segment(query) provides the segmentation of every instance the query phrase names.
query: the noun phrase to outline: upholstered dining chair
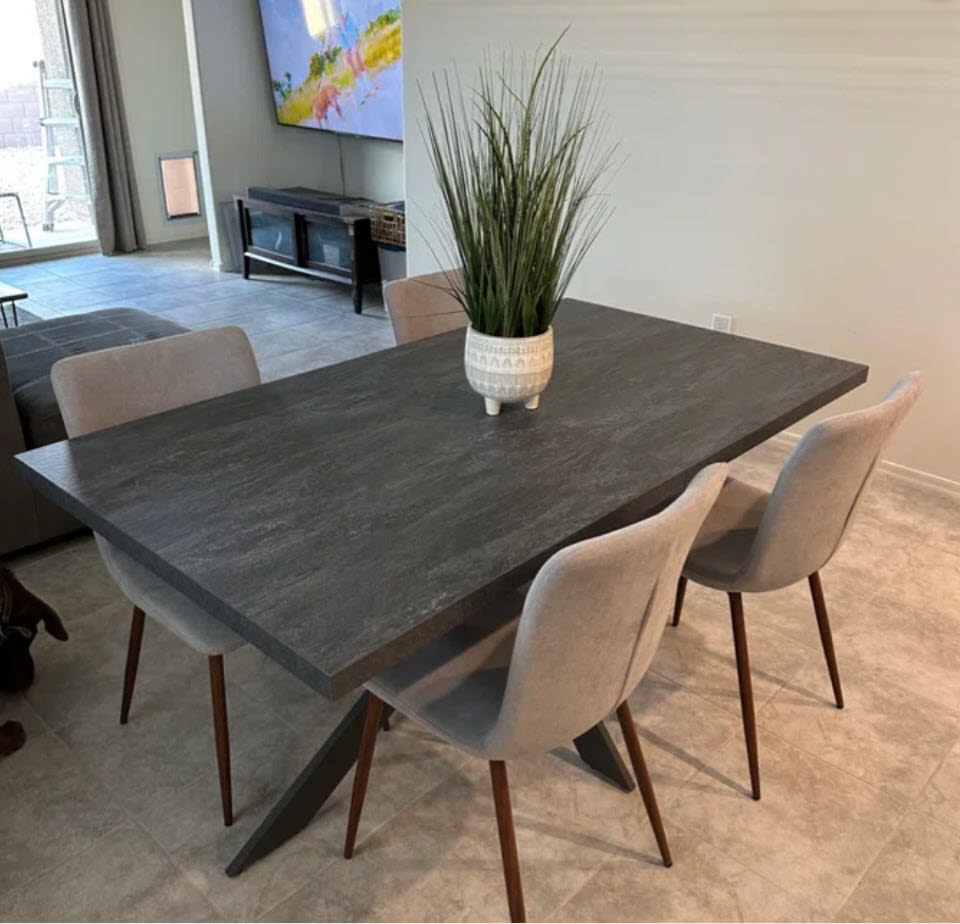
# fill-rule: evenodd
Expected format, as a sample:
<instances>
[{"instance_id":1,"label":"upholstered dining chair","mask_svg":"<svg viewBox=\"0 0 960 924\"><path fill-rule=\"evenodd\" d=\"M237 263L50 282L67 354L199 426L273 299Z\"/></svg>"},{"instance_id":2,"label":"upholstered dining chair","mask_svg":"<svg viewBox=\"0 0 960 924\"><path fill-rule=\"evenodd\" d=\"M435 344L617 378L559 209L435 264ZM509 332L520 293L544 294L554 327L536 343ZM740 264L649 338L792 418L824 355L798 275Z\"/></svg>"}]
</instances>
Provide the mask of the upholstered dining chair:
<instances>
[{"instance_id":1,"label":"upholstered dining chair","mask_svg":"<svg viewBox=\"0 0 960 924\"><path fill-rule=\"evenodd\" d=\"M71 438L260 384L259 370L247 336L240 328L228 327L188 333L61 359L52 368L51 379L68 435ZM229 737L224 676L223 655L243 645L243 639L117 547L96 534L96 542L108 572L134 606L124 676L120 722L127 723L136 678L146 613L166 627L192 648L208 657L218 767L224 825L233 824Z\"/></svg>"},{"instance_id":2,"label":"upholstered dining chair","mask_svg":"<svg viewBox=\"0 0 960 924\"><path fill-rule=\"evenodd\" d=\"M837 708L845 706L825 600L819 573L838 550L882 450L923 391L923 374L913 371L899 380L879 405L825 419L810 429L790 454L771 493L730 476L696 539L678 584L672 625L679 623L687 580L727 593L730 607L742 711L753 799L761 798L757 736L742 595L783 589L804 579L808 581L819 632Z\"/></svg>"},{"instance_id":3,"label":"upholstered dining chair","mask_svg":"<svg viewBox=\"0 0 960 924\"><path fill-rule=\"evenodd\" d=\"M490 629L460 625L367 684L368 701L343 853L352 857L383 704L420 723L450 743L489 762L510 915L514 921L524 920L524 906L505 762L529 754L548 751L580 735L616 710L650 821L665 865L673 863L627 699L645 674L663 634L677 578L692 541L723 485L727 466L714 464L699 474L680 497L659 514L609 534L579 542L556 553L541 567L526 596L520 615Z\"/></svg>"},{"instance_id":4,"label":"upholstered dining chair","mask_svg":"<svg viewBox=\"0 0 960 924\"><path fill-rule=\"evenodd\" d=\"M393 327L397 344L401 345L449 331L465 328L469 321L461 305L448 291L451 274L438 272L429 274L392 281L384 285L384 298Z\"/></svg>"}]
</instances>

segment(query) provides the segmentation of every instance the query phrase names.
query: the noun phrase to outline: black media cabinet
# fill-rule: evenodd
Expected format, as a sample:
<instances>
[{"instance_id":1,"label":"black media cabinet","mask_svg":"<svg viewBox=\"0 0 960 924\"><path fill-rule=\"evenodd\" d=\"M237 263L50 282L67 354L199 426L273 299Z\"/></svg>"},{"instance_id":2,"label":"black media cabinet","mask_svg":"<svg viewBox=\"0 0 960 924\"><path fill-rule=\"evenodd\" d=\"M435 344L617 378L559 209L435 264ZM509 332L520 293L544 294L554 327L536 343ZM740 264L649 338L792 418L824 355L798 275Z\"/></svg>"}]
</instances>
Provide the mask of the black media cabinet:
<instances>
[{"instance_id":1,"label":"black media cabinet","mask_svg":"<svg viewBox=\"0 0 960 924\"><path fill-rule=\"evenodd\" d=\"M249 279L252 261L259 261L314 277L351 284L355 311L361 314L363 284L380 282L378 254L370 232L370 201L299 187L276 189L250 187L245 196L235 196L243 251L243 277Z\"/></svg>"}]
</instances>

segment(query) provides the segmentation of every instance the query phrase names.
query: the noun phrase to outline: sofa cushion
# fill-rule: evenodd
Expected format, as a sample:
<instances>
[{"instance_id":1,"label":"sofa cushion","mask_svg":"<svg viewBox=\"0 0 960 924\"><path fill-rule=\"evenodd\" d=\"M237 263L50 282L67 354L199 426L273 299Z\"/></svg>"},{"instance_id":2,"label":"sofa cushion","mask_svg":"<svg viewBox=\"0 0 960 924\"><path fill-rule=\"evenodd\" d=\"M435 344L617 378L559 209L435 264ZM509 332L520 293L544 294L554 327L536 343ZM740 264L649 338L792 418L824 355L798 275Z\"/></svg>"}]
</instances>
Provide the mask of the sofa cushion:
<instances>
[{"instance_id":1,"label":"sofa cushion","mask_svg":"<svg viewBox=\"0 0 960 924\"><path fill-rule=\"evenodd\" d=\"M138 309L115 308L32 323L18 328L0 330L0 348L3 352L12 391L27 448L34 448L67 438L50 379L50 372L54 363L61 358L107 348L136 343L187 332L188 328Z\"/></svg>"}]
</instances>

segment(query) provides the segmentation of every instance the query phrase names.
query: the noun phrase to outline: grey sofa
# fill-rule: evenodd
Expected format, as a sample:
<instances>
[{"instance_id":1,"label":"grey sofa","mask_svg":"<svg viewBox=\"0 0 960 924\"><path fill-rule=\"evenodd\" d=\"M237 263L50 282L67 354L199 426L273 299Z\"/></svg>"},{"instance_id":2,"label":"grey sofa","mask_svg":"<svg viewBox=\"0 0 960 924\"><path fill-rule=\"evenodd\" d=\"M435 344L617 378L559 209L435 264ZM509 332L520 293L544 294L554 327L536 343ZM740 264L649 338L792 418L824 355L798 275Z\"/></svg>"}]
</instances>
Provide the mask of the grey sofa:
<instances>
[{"instance_id":1,"label":"grey sofa","mask_svg":"<svg viewBox=\"0 0 960 924\"><path fill-rule=\"evenodd\" d=\"M82 528L78 522L31 490L14 468L13 458L16 453L67 438L50 380L51 366L60 358L106 348L150 340L185 332L185 328L173 322L136 309L116 308L39 322L0 331L0 556Z\"/></svg>"}]
</instances>

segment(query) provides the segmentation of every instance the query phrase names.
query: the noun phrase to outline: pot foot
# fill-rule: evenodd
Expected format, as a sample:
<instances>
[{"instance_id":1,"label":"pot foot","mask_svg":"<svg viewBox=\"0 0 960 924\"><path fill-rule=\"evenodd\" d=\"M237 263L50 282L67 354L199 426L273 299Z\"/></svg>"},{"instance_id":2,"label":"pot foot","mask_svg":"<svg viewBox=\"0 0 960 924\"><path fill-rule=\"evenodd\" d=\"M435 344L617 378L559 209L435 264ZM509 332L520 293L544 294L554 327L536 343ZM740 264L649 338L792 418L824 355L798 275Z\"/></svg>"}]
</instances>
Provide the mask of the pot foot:
<instances>
[{"instance_id":1,"label":"pot foot","mask_svg":"<svg viewBox=\"0 0 960 924\"><path fill-rule=\"evenodd\" d=\"M501 402L498 400L490 398L485 398L484 401L487 415L492 416L498 416L501 410Z\"/></svg>"},{"instance_id":2,"label":"pot foot","mask_svg":"<svg viewBox=\"0 0 960 924\"><path fill-rule=\"evenodd\" d=\"M524 405L527 410L534 410L539 407L540 399L540 395L538 394L525 401Z\"/></svg>"}]
</instances>

